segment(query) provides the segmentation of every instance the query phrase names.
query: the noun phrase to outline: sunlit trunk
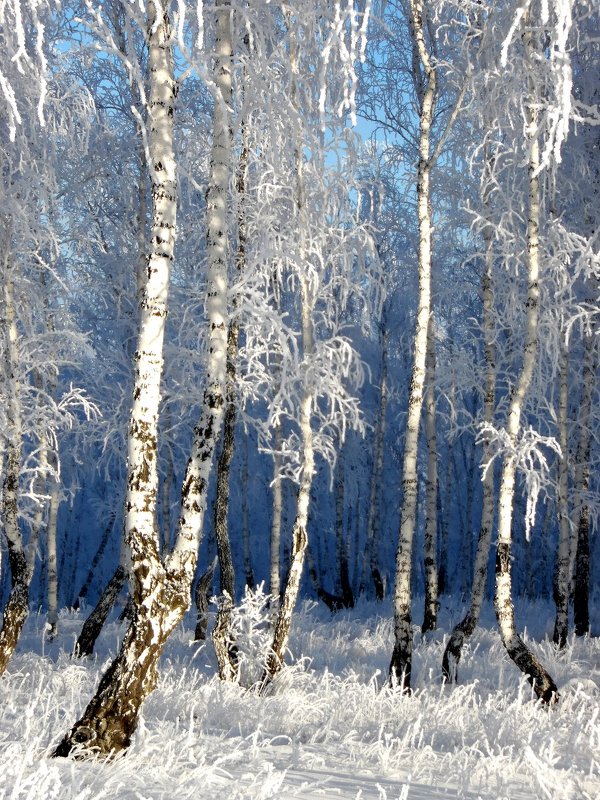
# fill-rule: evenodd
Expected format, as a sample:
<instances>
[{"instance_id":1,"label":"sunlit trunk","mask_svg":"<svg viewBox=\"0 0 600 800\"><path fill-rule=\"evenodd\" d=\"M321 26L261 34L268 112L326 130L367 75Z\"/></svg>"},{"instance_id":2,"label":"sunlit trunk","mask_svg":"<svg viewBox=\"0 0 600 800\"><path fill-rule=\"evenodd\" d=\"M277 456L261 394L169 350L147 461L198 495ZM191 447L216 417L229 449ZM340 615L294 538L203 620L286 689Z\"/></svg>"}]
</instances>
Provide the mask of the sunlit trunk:
<instances>
[{"instance_id":1,"label":"sunlit trunk","mask_svg":"<svg viewBox=\"0 0 600 800\"><path fill-rule=\"evenodd\" d=\"M512 453L507 451L503 459L498 504L499 508L497 549L496 554L496 585L494 603L502 641L510 657L531 682L536 695L545 702L551 702L557 695L556 684L516 631L514 608L512 598L512 533L514 490L517 463ZM516 446L519 433L522 410L531 381L538 349L539 283L539 234L541 197L539 171L540 167L540 151L536 128L537 124L534 100L529 97L526 103L527 133L529 140L527 228L527 296L525 301L526 327L522 366L510 400L506 430L511 447ZM533 58L534 48L531 33L525 32L524 38L528 58Z\"/></svg>"},{"instance_id":2,"label":"sunlit trunk","mask_svg":"<svg viewBox=\"0 0 600 800\"><path fill-rule=\"evenodd\" d=\"M431 304L431 261L432 229L430 211L430 133L436 99L436 73L431 63L424 33L422 0L410 0L410 22L413 52L413 64L419 75L424 74L424 80L419 81L420 124L417 187L417 208L419 237L418 258L419 286L415 333L413 343L413 355L402 472L402 485L403 495L399 539L397 552L394 597L394 647L390 665L390 679L404 689L410 689L412 657L411 599L411 578L413 543L416 524L417 498L417 458L420 421L423 401L428 328Z\"/></svg>"},{"instance_id":3,"label":"sunlit trunk","mask_svg":"<svg viewBox=\"0 0 600 800\"><path fill-rule=\"evenodd\" d=\"M171 553L161 562L159 536L155 522L157 483L157 429L164 326L169 276L175 237L176 189L173 131L175 91L171 30L166 6L150 2L148 26L150 89L148 113L148 132L154 216L146 283L142 300L133 405L129 439L129 467L126 512L126 540L130 550L134 615L118 654L82 716L58 746L54 755L65 756L73 753L109 755L129 746L143 701L156 685L158 660L170 633L182 618L190 603L190 589L194 575L215 443L219 435L224 403L227 323L227 201L230 173L230 136L229 113L226 102L231 88L231 56L230 7L217 0L217 27L215 81L220 96L215 97L214 132L207 203L208 234L207 239L208 264L207 309L209 325L209 353L201 419L194 429L192 449L182 488L181 511L175 544Z\"/></svg>"}]
</instances>

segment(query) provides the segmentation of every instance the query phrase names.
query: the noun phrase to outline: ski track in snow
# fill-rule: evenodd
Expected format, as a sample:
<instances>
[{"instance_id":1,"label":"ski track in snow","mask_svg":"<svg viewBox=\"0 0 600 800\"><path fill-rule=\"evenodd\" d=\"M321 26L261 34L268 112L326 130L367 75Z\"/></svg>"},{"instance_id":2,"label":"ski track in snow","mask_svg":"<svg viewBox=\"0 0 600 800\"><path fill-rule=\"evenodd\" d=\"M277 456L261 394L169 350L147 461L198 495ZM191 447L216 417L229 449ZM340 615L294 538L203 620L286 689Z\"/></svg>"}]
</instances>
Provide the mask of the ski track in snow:
<instances>
[{"instance_id":1,"label":"ski track in snow","mask_svg":"<svg viewBox=\"0 0 600 800\"><path fill-rule=\"evenodd\" d=\"M217 680L212 645L190 643L193 620L175 633L162 660L160 685L145 705L140 725L129 753L111 763L52 760L47 755L81 711L117 647L123 628L113 621L100 638L97 658L79 663L69 656L84 616L63 611L59 623L60 636L51 645L44 643L44 616L31 615L22 642L0 684L0 800L280 800L596 800L600 795L600 638L570 639L565 653L558 655L547 638L554 617L551 605L523 601L517 609L517 619L528 626L525 635L557 680L562 696L558 706L549 710L532 701L530 689L503 651L489 607L461 662L459 686L442 688L439 681L444 641L463 609L451 606L442 609L440 630L424 641L415 633L414 695L403 698L385 687L392 635L391 608L364 603L357 610L333 616L309 601L296 615L290 646L299 657L279 676L268 698ZM237 620L246 681L260 672L260 649L268 639L260 602L248 600Z\"/></svg>"}]
</instances>

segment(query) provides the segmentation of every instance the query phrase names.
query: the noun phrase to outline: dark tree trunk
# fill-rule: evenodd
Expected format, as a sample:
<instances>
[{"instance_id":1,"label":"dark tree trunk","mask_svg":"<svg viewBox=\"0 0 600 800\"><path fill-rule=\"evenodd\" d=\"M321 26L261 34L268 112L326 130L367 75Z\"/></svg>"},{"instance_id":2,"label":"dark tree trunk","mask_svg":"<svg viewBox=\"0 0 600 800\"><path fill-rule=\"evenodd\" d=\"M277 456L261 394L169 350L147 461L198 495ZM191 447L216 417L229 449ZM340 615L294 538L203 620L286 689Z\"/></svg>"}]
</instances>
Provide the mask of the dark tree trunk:
<instances>
[{"instance_id":1,"label":"dark tree trunk","mask_svg":"<svg viewBox=\"0 0 600 800\"><path fill-rule=\"evenodd\" d=\"M197 618L194 637L195 641L205 641L207 632L208 622L208 605L215 571L218 560L216 556L213 561L199 579L195 591L195 603L197 611Z\"/></svg>"},{"instance_id":2,"label":"dark tree trunk","mask_svg":"<svg viewBox=\"0 0 600 800\"><path fill-rule=\"evenodd\" d=\"M0 632L0 676L3 674L15 649L28 614L29 608L29 589L30 577L24 552L11 549L10 544L8 553L11 572L11 591L6 605L4 609L2 628Z\"/></svg>"},{"instance_id":3,"label":"dark tree trunk","mask_svg":"<svg viewBox=\"0 0 600 800\"><path fill-rule=\"evenodd\" d=\"M589 528L589 508L585 505L581 510L578 527L577 544L575 562L575 573L573 599L575 632L577 636L584 636L589 633L590 628L589 613L589 585L590 563Z\"/></svg>"},{"instance_id":4,"label":"dark tree trunk","mask_svg":"<svg viewBox=\"0 0 600 800\"><path fill-rule=\"evenodd\" d=\"M105 552L116 517L116 512L112 511L109 516L109 519L98 548L90 566L88 573L76 598L72 606L74 610L78 610L82 600L86 599L98 566Z\"/></svg>"},{"instance_id":5,"label":"dark tree trunk","mask_svg":"<svg viewBox=\"0 0 600 800\"><path fill-rule=\"evenodd\" d=\"M103 591L95 607L86 620L83 626L74 648L74 656L80 658L88 656L93 653L96 641L115 602L127 579L127 572L123 566L119 565Z\"/></svg>"},{"instance_id":6,"label":"dark tree trunk","mask_svg":"<svg viewBox=\"0 0 600 800\"><path fill-rule=\"evenodd\" d=\"M155 688L158 676L157 665L168 636L184 615L189 599L181 592L182 582L163 576L157 577L152 602L146 605L140 603L136 604L136 613L124 638L118 655L104 675L96 692L80 719L52 753L56 757L101 755L106 756L120 752L129 746L138 721L139 711L144 700Z\"/></svg>"}]
</instances>

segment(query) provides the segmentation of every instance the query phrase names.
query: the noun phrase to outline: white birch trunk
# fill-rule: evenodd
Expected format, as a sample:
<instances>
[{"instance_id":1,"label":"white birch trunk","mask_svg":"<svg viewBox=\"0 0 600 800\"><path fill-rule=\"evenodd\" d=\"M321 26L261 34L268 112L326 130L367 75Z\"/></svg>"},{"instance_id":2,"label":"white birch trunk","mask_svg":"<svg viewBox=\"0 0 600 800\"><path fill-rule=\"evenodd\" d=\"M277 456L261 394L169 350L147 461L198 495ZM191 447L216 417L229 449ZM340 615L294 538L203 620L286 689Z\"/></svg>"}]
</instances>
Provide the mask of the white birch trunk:
<instances>
[{"instance_id":1,"label":"white birch trunk","mask_svg":"<svg viewBox=\"0 0 600 800\"><path fill-rule=\"evenodd\" d=\"M417 506L417 456L419 431L424 389L427 334L431 303L431 250L432 230L429 205L430 165L430 133L436 99L436 73L430 61L424 33L422 0L410 0L410 22L413 45L414 62L419 62L425 74L425 81L420 98L419 162L417 184L417 205L419 236L418 265L419 273L419 294L413 350L413 359L404 450L402 478L403 496L399 540L396 558L396 571L394 597L394 648L390 665L390 679L404 689L410 690L412 656L411 587L412 556Z\"/></svg>"},{"instance_id":2,"label":"white birch trunk","mask_svg":"<svg viewBox=\"0 0 600 800\"><path fill-rule=\"evenodd\" d=\"M192 451L182 490L182 510L174 550L162 563L159 554L159 538L155 522L157 486L157 430L163 339L170 265L173 258L176 208L176 179L173 137L175 87L170 23L166 6L154 1L149 4L148 36L149 46L150 94L148 113L148 141L151 163L153 218L151 248L142 303L129 450L129 467L126 518L126 539L131 552L132 590L135 613L120 650L79 721L56 748L54 756L66 756L76 748L83 748L83 753L106 756L127 748L131 740L143 700L156 687L157 663L167 638L188 609L206 500L206 489L221 421L224 398L227 318L226 291L227 221L226 217L229 182L230 131L226 101L231 88L231 43L229 6L217 0L217 59L215 81L221 96L215 103L211 175L207 199L208 215L208 279L209 355L202 417L194 432Z\"/></svg>"},{"instance_id":3,"label":"white birch trunk","mask_svg":"<svg viewBox=\"0 0 600 800\"><path fill-rule=\"evenodd\" d=\"M569 470L567 425L568 421L568 382L569 364L567 347L563 344L560 356L558 425L561 454L558 464L557 504L559 527L559 536L554 575L554 584L553 589L556 612L553 636L553 642L562 650L566 645L568 630L568 611L570 588L570 527L568 507L568 474Z\"/></svg>"},{"instance_id":4,"label":"white birch trunk","mask_svg":"<svg viewBox=\"0 0 600 800\"><path fill-rule=\"evenodd\" d=\"M509 451L503 458L499 495L498 537L496 555L496 585L494 603L502 641L509 655L515 663L528 677L537 696L545 702L550 703L557 697L557 687L553 680L536 657L532 654L516 630L514 610L512 599L512 528L516 462L513 455ZM516 445L519 433L522 410L531 381L538 347L539 285L539 236L541 195L539 174L540 162L540 151L536 128L535 99L531 97L526 101L527 133L529 140L527 231L527 270L526 327L522 366L510 400L506 430L511 446ZM523 36L528 57L533 58L534 47L530 31L526 31ZM523 24L528 25L527 15Z\"/></svg>"},{"instance_id":5,"label":"white birch trunk","mask_svg":"<svg viewBox=\"0 0 600 800\"><path fill-rule=\"evenodd\" d=\"M438 590L437 547L437 463L438 459L437 448L436 415L435 392L434 388L436 367L435 354L434 317L432 312L429 319L426 364L426 378L427 382L426 403L426 426L428 457L428 465L426 489L426 513L424 555L425 579L425 601L424 618L422 629L423 634L437 628Z\"/></svg>"},{"instance_id":6,"label":"white birch trunk","mask_svg":"<svg viewBox=\"0 0 600 800\"><path fill-rule=\"evenodd\" d=\"M457 670L464 644L473 633L478 623L484 598L488 571L488 561L491 542L494 511L494 472L491 466L483 477L483 498L481 524L475 560L470 606L466 616L454 629L445 648L442 665L444 679L454 683L457 679ZM485 265L482 280L483 321L485 347L484 352L485 361L484 422L492 424L494 416L496 388L495 337L493 314L494 297L493 292L493 238L490 228L486 226L483 233L485 244ZM483 464L488 463L492 455L490 445L486 442L483 447Z\"/></svg>"},{"instance_id":7,"label":"white birch trunk","mask_svg":"<svg viewBox=\"0 0 600 800\"><path fill-rule=\"evenodd\" d=\"M299 419L301 450L300 482L297 499L296 515L292 532L291 562L284 589L274 626L273 640L262 681L263 690L282 667L290 631L293 611L298 597L308 539L307 531L311 489L314 473L314 451L312 426L313 388L310 384L306 372L303 377ZM304 188L302 143L297 138L295 148L296 184L295 188L296 220L298 227L298 254L301 264L308 262L304 238L307 225ZM299 277L302 326L302 345L305 371L314 355L315 349L312 315L313 305L308 277L303 273ZM296 81L299 69L298 43L292 41L290 56L292 73L291 90L291 104L297 103L297 90Z\"/></svg>"}]
</instances>

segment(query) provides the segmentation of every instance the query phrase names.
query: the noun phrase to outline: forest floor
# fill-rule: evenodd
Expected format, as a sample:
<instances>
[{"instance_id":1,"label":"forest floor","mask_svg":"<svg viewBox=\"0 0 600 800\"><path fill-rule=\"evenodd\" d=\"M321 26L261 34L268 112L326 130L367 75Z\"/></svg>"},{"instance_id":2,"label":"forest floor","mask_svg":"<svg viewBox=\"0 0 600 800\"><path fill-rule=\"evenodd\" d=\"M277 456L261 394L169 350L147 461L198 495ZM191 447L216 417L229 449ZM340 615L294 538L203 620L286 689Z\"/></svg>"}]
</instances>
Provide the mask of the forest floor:
<instances>
[{"instance_id":1,"label":"forest floor","mask_svg":"<svg viewBox=\"0 0 600 800\"><path fill-rule=\"evenodd\" d=\"M290 666L280 675L265 698L237 685L223 685L216 677L212 645L191 642L192 619L172 637L162 661L159 687L144 705L142 720L129 753L109 763L49 759L48 753L81 712L116 647L123 628L114 622L104 628L96 658L78 663L69 656L84 616L65 612L60 619L60 636L50 644L44 641L44 616L31 615L19 648L0 683L0 799L5 800L181 800L309 800L432 800L458 798L469 800L596 800L600 795L600 631L596 617L591 638L571 640L560 655L548 640L554 613L549 604L522 601L517 604L517 618L527 640L552 673L561 691L561 702L548 709L532 700L530 687L507 657L494 629L492 608L486 607L482 624L462 657L458 686L442 687L440 680L443 647L452 624L458 621L463 608L443 602L440 617L440 631L423 642L416 632L413 674L415 693L405 697L385 686L392 639L391 606L363 603L355 610L332 616L323 607L307 601L296 615L290 646ZM243 680L249 684L260 669L259 652L267 639L261 597L247 601L237 619L241 643Z\"/></svg>"}]
</instances>

